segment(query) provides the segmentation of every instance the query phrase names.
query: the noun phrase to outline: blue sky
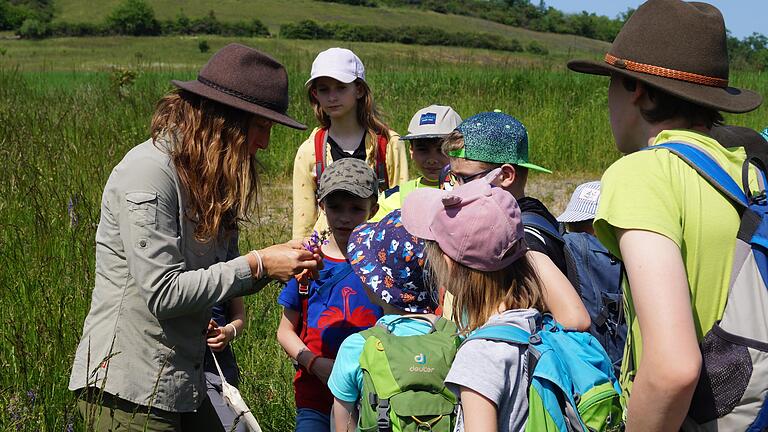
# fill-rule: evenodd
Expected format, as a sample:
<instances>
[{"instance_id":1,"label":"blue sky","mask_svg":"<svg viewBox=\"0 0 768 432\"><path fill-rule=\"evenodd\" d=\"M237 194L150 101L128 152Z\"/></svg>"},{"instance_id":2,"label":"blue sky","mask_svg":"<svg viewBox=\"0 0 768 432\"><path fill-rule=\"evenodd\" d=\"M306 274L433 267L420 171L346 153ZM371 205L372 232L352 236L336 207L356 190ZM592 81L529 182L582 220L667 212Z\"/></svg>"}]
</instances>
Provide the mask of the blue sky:
<instances>
[{"instance_id":1,"label":"blue sky","mask_svg":"<svg viewBox=\"0 0 768 432\"><path fill-rule=\"evenodd\" d=\"M706 2L714 5L720 9L725 19L726 26L735 37L742 38L756 32L768 35L768 0L705 0ZM572 13L580 12L584 10L598 14L613 17L630 7L635 8L644 2L640 0L545 0L546 4L562 11ZM531 1L536 5L539 1Z\"/></svg>"}]
</instances>

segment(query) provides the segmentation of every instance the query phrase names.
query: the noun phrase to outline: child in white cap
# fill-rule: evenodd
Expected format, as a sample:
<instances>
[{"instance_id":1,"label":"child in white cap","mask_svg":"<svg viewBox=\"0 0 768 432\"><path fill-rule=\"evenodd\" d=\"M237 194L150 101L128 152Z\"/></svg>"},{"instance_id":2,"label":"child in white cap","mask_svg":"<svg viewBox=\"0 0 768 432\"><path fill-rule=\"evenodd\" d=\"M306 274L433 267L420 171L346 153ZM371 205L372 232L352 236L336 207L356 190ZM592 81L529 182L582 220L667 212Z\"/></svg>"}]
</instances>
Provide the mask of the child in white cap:
<instances>
[{"instance_id":1,"label":"child in white cap","mask_svg":"<svg viewBox=\"0 0 768 432\"><path fill-rule=\"evenodd\" d=\"M565 224L567 232L563 235L564 249L568 264L568 278L579 294L590 316L591 322L589 331L600 343L606 351L613 365L614 373L619 377L627 331L626 319L623 310L623 300L621 288L621 263L600 242L595 235L593 225L600 197L600 181L592 181L577 186L564 212L557 218L558 222Z\"/></svg>"},{"instance_id":2,"label":"child in white cap","mask_svg":"<svg viewBox=\"0 0 768 432\"><path fill-rule=\"evenodd\" d=\"M364 64L352 51L342 48L331 48L318 54L313 63L310 77L306 84L309 100L320 126L314 129L307 140L299 147L294 161L293 182L293 238L308 237L315 227L318 232L327 227L326 219L319 210L315 196L320 175L332 163L343 158L351 157L363 160L376 171L379 191L383 191L400 184L408 179L407 158L404 145L400 141L399 136L382 121L375 106L372 93L366 81Z\"/></svg>"},{"instance_id":3,"label":"child in white cap","mask_svg":"<svg viewBox=\"0 0 768 432\"><path fill-rule=\"evenodd\" d=\"M442 139L452 132L462 121L461 117L449 106L431 105L416 112L409 123L408 134L401 139L410 143L409 151L410 157L421 176L384 191L379 199L379 211L370 221L378 221L392 211L401 207L404 200L412 190L423 187L438 187L441 170L449 163L448 157L442 152Z\"/></svg>"}]
</instances>

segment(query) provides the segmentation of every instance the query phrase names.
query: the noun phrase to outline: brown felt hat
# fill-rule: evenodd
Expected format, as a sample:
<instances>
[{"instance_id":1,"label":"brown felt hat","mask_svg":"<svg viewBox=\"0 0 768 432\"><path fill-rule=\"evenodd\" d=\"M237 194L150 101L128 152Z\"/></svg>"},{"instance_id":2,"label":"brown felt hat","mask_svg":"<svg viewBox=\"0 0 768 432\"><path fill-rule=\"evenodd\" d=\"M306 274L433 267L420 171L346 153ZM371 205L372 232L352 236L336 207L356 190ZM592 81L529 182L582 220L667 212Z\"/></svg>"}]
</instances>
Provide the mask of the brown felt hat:
<instances>
[{"instance_id":1,"label":"brown felt hat","mask_svg":"<svg viewBox=\"0 0 768 432\"><path fill-rule=\"evenodd\" d=\"M675 0L649 0L640 6L623 26L602 62L583 60L571 60L567 67L578 72L601 75L619 74L630 77L695 104L725 112L741 113L753 110L761 104L762 96L749 90L728 87L729 66L724 19L718 9L706 3Z\"/></svg>"},{"instance_id":2,"label":"brown felt hat","mask_svg":"<svg viewBox=\"0 0 768 432\"><path fill-rule=\"evenodd\" d=\"M215 101L268 119L295 129L306 129L305 125L298 122L286 114L289 100L287 74L283 66L273 58L252 48L238 44L229 44L214 54L200 71L196 80L190 81L170 81L177 87Z\"/></svg>"}]
</instances>

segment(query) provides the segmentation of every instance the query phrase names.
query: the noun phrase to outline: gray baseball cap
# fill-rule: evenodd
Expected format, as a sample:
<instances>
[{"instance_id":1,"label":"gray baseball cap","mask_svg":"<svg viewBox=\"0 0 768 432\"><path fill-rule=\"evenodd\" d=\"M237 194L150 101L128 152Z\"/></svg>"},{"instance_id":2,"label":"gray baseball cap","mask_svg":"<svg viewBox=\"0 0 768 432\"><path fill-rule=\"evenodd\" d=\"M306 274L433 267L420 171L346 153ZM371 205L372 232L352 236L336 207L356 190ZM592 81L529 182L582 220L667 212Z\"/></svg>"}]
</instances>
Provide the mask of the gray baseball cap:
<instances>
[{"instance_id":1,"label":"gray baseball cap","mask_svg":"<svg viewBox=\"0 0 768 432\"><path fill-rule=\"evenodd\" d=\"M331 193L337 191L344 191L361 198L369 198L376 195L378 190L376 173L362 160L351 157L347 157L333 162L322 173L317 193L318 201L322 200Z\"/></svg>"},{"instance_id":2,"label":"gray baseball cap","mask_svg":"<svg viewBox=\"0 0 768 432\"><path fill-rule=\"evenodd\" d=\"M408 134L401 139L408 140L430 138L441 138L451 133L462 121L461 117L449 106L432 105L418 111L412 118L408 127Z\"/></svg>"}]
</instances>

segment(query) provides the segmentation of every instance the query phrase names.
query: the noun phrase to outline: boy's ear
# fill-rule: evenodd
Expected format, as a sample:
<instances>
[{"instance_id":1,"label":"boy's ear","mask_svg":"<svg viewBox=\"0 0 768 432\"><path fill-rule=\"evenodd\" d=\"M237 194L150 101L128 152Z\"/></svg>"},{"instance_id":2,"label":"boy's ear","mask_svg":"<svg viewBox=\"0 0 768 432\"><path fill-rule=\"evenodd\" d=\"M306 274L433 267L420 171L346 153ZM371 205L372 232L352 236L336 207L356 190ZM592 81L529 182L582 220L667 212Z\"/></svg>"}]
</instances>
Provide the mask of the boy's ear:
<instances>
[{"instance_id":1,"label":"boy's ear","mask_svg":"<svg viewBox=\"0 0 768 432\"><path fill-rule=\"evenodd\" d=\"M318 206L323 212L325 211L324 204L324 200L322 200L318 202Z\"/></svg>"},{"instance_id":2,"label":"boy's ear","mask_svg":"<svg viewBox=\"0 0 768 432\"><path fill-rule=\"evenodd\" d=\"M651 110L655 108L656 103L652 100L649 92L647 87L642 83L638 82L631 96L631 101L634 105L639 107L645 110Z\"/></svg>"},{"instance_id":3,"label":"boy's ear","mask_svg":"<svg viewBox=\"0 0 768 432\"><path fill-rule=\"evenodd\" d=\"M509 163L502 165L500 174L498 178L498 186L505 188L511 187L515 181L517 177L517 173L515 167Z\"/></svg>"},{"instance_id":4,"label":"boy's ear","mask_svg":"<svg viewBox=\"0 0 768 432\"><path fill-rule=\"evenodd\" d=\"M374 200L369 213L369 218L373 217L377 213L379 209L379 205L377 199L375 202Z\"/></svg>"}]
</instances>

